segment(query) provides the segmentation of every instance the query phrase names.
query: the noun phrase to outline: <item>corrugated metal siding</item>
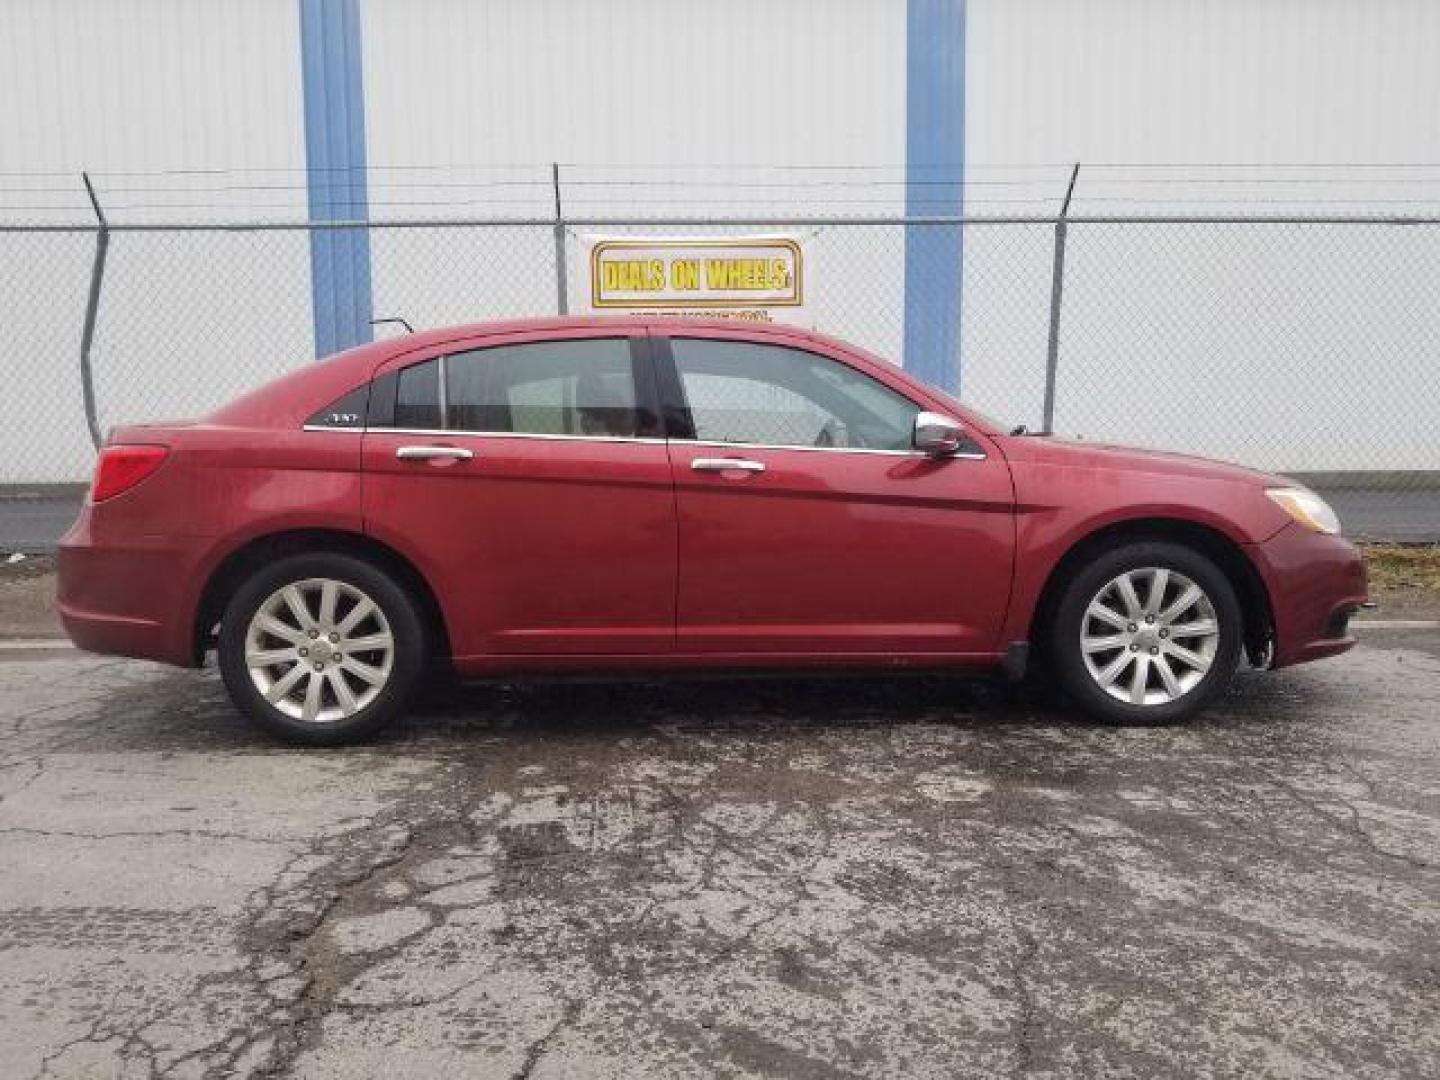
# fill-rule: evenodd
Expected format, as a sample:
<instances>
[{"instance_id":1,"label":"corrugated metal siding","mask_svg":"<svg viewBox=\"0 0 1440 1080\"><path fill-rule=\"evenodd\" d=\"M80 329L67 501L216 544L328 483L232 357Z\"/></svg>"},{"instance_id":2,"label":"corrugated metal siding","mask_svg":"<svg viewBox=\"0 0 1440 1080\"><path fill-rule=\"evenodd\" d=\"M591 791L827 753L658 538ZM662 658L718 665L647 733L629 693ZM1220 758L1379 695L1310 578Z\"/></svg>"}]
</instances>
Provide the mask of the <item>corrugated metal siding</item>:
<instances>
[{"instance_id":1,"label":"corrugated metal siding","mask_svg":"<svg viewBox=\"0 0 1440 1080\"><path fill-rule=\"evenodd\" d=\"M0 7L0 176L0 216L9 221L94 223L78 174L90 169L113 222L234 219L238 217L301 218L305 205L303 118L300 99L298 21L294 0L9 0ZM102 426L135 419L194 414L309 356L308 264L304 239L231 234L114 235L94 357ZM82 419L77 357L93 243L91 236L0 236L0 320L8 339L0 354L0 384L7 388L0 458L0 482L80 479L94 458ZM294 353L276 342L297 343Z\"/></svg>"},{"instance_id":2,"label":"corrugated metal siding","mask_svg":"<svg viewBox=\"0 0 1440 1080\"><path fill-rule=\"evenodd\" d=\"M612 0L602 3L537 0L524 4L498 0L371 0L364 6L370 154L376 164L499 162L797 163L894 164L904 162L904 5L883 0L734 0L724 4L679 4L662 0Z\"/></svg>"},{"instance_id":3,"label":"corrugated metal siding","mask_svg":"<svg viewBox=\"0 0 1440 1080\"><path fill-rule=\"evenodd\" d=\"M100 172L224 169L296 169L304 166L303 118L300 104L298 22L294 0L113 0L10 0L0 10L0 47L8 56L0 71L0 170L73 174L84 168ZM251 200L257 192L230 191L228 201L237 207ZM144 192L152 203L165 192Z\"/></svg>"},{"instance_id":4,"label":"corrugated metal siding","mask_svg":"<svg viewBox=\"0 0 1440 1080\"><path fill-rule=\"evenodd\" d=\"M1440 212L1440 172L1382 166L1388 163L1440 163L1440 3L1418 0L970 0L967 156L972 179L1035 183L1007 190L1042 201L998 210L1055 212L1067 169L1021 169L1016 163L1084 163L1073 209L1076 214L1275 214ZM1440 231L1379 226L1077 226L1070 228L1056 428L1101 439L1143 443L1289 469L1434 468L1440 385L1427 377L1436 338L1423 315L1434 306ZM967 394L995 412L1035 423L1041 398L1050 229L984 259L973 246L967 253L965 321Z\"/></svg>"},{"instance_id":5,"label":"corrugated metal siding","mask_svg":"<svg viewBox=\"0 0 1440 1080\"><path fill-rule=\"evenodd\" d=\"M738 0L723 5L651 0L361 0L371 212L378 217L550 213L549 161L565 162L567 210L584 214L897 213L905 204L906 6L899 0ZM1350 212L1427 196L1404 170L1291 174L1294 183L1257 172L1251 185L1193 167L1206 162L1440 162L1440 2L1421 0L968 0L966 160L972 181L1037 181L1020 187L973 183L965 201L974 213L1047 212L1057 208L1065 168L1017 169L1015 163L1086 161L1077 211L1261 210L1326 191ZM1272 465L1378 467L1419 463L1414 436L1440 404L1409 381L1376 377L1380 362L1408 372L1429 370L1431 334L1416 331L1439 257L1428 235L1202 231L1179 228L1146 233L1073 229L1061 353L1060 427L1252 458L1259 438ZM298 0L8 0L0 11L0 175L0 204L7 219L91 220L77 173L91 168L115 219L303 218L306 192ZM310 271L302 234L116 237L96 356L103 422L195 412L310 352ZM4 454L1 479L73 479L88 466L75 370L90 239L45 240L0 238L0 320L12 337L0 357L0 380L29 396L10 403L6 440L27 447L22 476ZM554 248L543 230L377 232L374 241L375 312L432 324L479 315L551 310ZM964 276L965 393L994 412L1033 422L1041 395L1052 232L1039 227L967 231ZM814 298L826 324L893 358L901 349L903 230L815 229ZM1357 401L1377 431L1369 460L1349 460L1328 433L1350 424ZM1145 380L1171 386L1175 400L1207 403L1172 418L1143 412ZM1162 184L1104 162L1191 163ZM787 188L808 174L773 166L851 166L823 173L827 187Z\"/></svg>"},{"instance_id":6,"label":"corrugated metal siding","mask_svg":"<svg viewBox=\"0 0 1440 1080\"><path fill-rule=\"evenodd\" d=\"M608 3L368 0L364 28L371 207L377 218L447 214L545 217L553 212L549 162L562 163L565 210L569 216L900 214L904 208L905 114L905 5L884 0L737 0L724 4L680 4L659 0L613 0ZM554 311L553 244L542 232L472 231L458 234L376 233L373 246L375 311L433 325L495 313L519 314ZM865 281L832 279L820 304L867 314L862 340L893 357L900 353L904 247L897 228L875 235ZM831 232L813 240L811 268L821 281L830 244L850 244L845 264L862 265L857 236ZM580 280L580 236L570 246L571 287ZM464 273L425 274L424 266L466 267ZM789 166L847 166L810 171Z\"/></svg>"},{"instance_id":7,"label":"corrugated metal siding","mask_svg":"<svg viewBox=\"0 0 1440 1080\"><path fill-rule=\"evenodd\" d=\"M1183 162L1440 161L1440 64L1440 4L1429 0L1064 0L969 0L968 157L973 162Z\"/></svg>"}]
</instances>

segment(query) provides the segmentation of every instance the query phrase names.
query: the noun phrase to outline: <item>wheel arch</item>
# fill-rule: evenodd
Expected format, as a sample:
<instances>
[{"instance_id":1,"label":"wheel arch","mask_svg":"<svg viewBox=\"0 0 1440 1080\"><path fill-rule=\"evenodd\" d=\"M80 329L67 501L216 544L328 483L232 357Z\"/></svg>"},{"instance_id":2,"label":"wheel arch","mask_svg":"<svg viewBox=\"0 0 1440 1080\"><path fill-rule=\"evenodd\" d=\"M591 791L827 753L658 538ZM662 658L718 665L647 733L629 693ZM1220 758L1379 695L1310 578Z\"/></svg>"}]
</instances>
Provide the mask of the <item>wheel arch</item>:
<instances>
[{"instance_id":1,"label":"wheel arch","mask_svg":"<svg viewBox=\"0 0 1440 1080\"><path fill-rule=\"evenodd\" d=\"M1267 659L1275 629L1269 592L1255 564L1236 541L1215 527L1183 518L1147 517L1113 522L1096 529L1077 540L1051 568L1032 614L1028 630L1031 647L1043 653L1049 635L1045 632L1053 619L1069 577L1094 555L1117 544L1142 540L1159 540L1186 545L1213 560L1229 580L1240 603L1244 622L1244 647L1251 662L1259 665Z\"/></svg>"},{"instance_id":2,"label":"wheel arch","mask_svg":"<svg viewBox=\"0 0 1440 1080\"><path fill-rule=\"evenodd\" d=\"M343 554L365 560L390 574L417 599L433 657L448 658L451 654L449 630L434 590L421 571L399 551L381 541L361 533L325 528L298 528L270 533L251 539L228 554L209 575L196 606L190 644L197 665L216 641L215 629L229 601L247 578L266 563L295 554Z\"/></svg>"}]
</instances>

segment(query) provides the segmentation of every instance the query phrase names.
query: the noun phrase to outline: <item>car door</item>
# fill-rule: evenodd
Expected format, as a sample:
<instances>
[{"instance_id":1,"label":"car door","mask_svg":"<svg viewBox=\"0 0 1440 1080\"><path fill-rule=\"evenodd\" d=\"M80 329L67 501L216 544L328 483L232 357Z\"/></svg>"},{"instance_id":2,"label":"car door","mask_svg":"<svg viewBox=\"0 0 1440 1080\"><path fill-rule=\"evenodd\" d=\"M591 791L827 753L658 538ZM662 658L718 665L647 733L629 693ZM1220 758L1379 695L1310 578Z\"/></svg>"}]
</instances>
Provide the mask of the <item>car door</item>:
<instances>
[{"instance_id":1,"label":"car door","mask_svg":"<svg viewBox=\"0 0 1440 1080\"><path fill-rule=\"evenodd\" d=\"M388 362L373 381L363 450L365 527L409 554L419 563L439 595L457 657L525 654L539 656L669 653L673 644L676 544L672 483L643 336L612 330L510 335L414 353Z\"/></svg>"},{"instance_id":2,"label":"car door","mask_svg":"<svg viewBox=\"0 0 1440 1080\"><path fill-rule=\"evenodd\" d=\"M676 648L682 653L801 654L838 658L879 654L980 654L994 652L1008 599L1013 555L1013 495L1007 466L979 434L965 452L939 459L912 451L913 424L921 406L899 390L835 355L777 343L774 337L715 331L699 336L676 335L659 341L660 384L673 431L669 447L676 490L680 550Z\"/></svg>"}]
</instances>

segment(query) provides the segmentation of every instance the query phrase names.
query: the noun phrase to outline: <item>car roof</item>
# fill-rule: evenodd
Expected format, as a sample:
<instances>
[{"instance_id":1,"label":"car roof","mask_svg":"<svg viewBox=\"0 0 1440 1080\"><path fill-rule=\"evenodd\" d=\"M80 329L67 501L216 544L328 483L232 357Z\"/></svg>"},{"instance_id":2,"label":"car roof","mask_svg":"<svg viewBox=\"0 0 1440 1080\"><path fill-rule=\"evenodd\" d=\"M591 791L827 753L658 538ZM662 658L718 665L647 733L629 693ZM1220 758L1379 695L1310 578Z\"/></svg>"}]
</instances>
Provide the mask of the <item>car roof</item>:
<instances>
[{"instance_id":1,"label":"car roof","mask_svg":"<svg viewBox=\"0 0 1440 1080\"><path fill-rule=\"evenodd\" d=\"M605 315L601 316L552 316L458 324L384 338L373 344L390 352L404 352L463 338L549 330L604 329L608 327L641 328L662 331L736 331L815 340L855 350L854 346L824 334L791 324L718 317L685 317L654 315Z\"/></svg>"}]
</instances>

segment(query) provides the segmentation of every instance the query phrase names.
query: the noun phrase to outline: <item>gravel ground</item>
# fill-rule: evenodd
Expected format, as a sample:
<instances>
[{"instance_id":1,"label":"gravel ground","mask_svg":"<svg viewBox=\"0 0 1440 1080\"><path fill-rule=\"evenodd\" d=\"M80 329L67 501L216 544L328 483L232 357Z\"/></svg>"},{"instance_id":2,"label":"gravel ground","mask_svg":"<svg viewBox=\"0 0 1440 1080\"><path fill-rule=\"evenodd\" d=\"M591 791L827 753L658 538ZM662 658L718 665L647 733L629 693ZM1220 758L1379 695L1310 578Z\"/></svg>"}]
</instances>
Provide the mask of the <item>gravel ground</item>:
<instances>
[{"instance_id":1,"label":"gravel ground","mask_svg":"<svg viewBox=\"0 0 1440 1080\"><path fill-rule=\"evenodd\" d=\"M44 638L63 634L55 608L55 561L53 556L27 557L14 563L0 561L0 640L8 638Z\"/></svg>"},{"instance_id":2,"label":"gravel ground","mask_svg":"<svg viewBox=\"0 0 1440 1080\"><path fill-rule=\"evenodd\" d=\"M1290 672L1242 676L1228 699L1197 723L1179 728L1108 730L982 682L882 680L445 689L433 692L404 728L372 747L324 752L283 749L249 731L228 704L214 675L61 653L9 653L0 673L0 1076L190 1077L1176 1076L1435 1077L1440 1071L1440 633L1374 631L1352 655Z\"/></svg>"}]
</instances>

